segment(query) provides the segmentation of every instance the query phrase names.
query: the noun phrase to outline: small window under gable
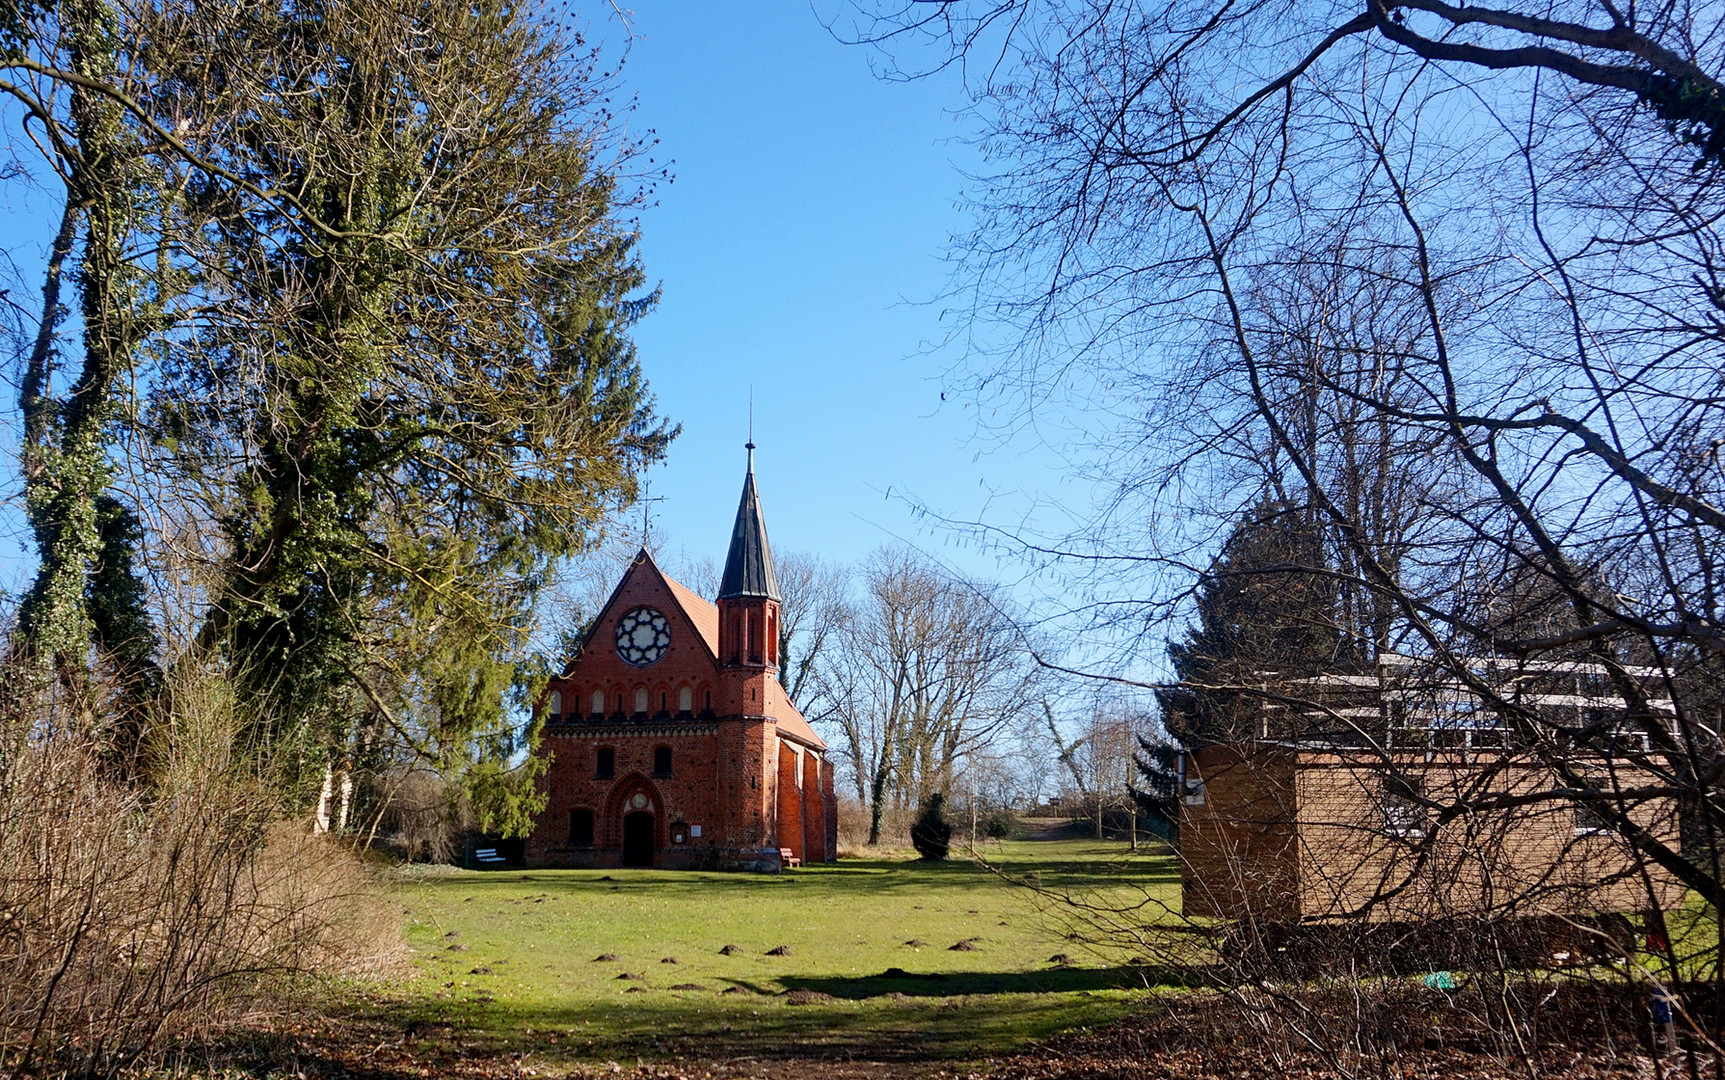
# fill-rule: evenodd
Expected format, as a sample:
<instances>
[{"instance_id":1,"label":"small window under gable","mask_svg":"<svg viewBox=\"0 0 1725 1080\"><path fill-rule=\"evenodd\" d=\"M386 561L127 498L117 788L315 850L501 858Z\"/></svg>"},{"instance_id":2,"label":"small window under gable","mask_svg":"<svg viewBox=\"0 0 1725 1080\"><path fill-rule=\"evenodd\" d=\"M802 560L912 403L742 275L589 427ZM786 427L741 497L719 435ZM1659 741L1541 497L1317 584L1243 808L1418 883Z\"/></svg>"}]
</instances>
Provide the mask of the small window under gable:
<instances>
[{"instance_id":1,"label":"small window under gable","mask_svg":"<svg viewBox=\"0 0 1725 1080\"><path fill-rule=\"evenodd\" d=\"M1178 769L1177 786L1182 802L1187 806L1203 806L1207 803L1203 776L1197 772L1191 759L1191 755L1183 753L1178 760Z\"/></svg>"},{"instance_id":2,"label":"small window under gable","mask_svg":"<svg viewBox=\"0 0 1725 1080\"><path fill-rule=\"evenodd\" d=\"M644 688L637 688L634 695L634 712L639 713L644 713L648 711L649 703L649 698L648 691Z\"/></svg>"},{"instance_id":3,"label":"small window under gable","mask_svg":"<svg viewBox=\"0 0 1725 1080\"><path fill-rule=\"evenodd\" d=\"M605 697L603 689L595 689L592 694L591 701L591 712L595 714L603 714Z\"/></svg>"},{"instance_id":4,"label":"small window under gable","mask_svg":"<svg viewBox=\"0 0 1725 1080\"><path fill-rule=\"evenodd\" d=\"M562 711L562 696L560 691L552 691L548 697L547 704L547 712L550 720L554 722L561 718Z\"/></svg>"},{"instance_id":5,"label":"small window under gable","mask_svg":"<svg viewBox=\"0 0 1725 1080\"><path fill-rule=\"evenodd\" d=\"M680 688L678 692L678 712L692 712L693 696L692 689L685 685Z\"/></svg>"}]
</instances>

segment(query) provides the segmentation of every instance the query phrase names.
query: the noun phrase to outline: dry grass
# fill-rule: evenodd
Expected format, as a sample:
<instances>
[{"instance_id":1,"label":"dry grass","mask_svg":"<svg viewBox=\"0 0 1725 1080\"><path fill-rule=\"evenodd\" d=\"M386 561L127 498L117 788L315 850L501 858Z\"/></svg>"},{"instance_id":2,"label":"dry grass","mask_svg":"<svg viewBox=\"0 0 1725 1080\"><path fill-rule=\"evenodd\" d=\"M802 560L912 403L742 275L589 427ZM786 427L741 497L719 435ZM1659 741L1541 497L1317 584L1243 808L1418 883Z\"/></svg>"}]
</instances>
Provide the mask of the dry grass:
<instances>
[{"instance_id":1,"label":"dry grass","mask_svg":"<svg viewBox=\"0 0 1725 1080\"><path fill-rule=\"evenodd\" d=\"M384 909L371 872L346 848L279 821L269 787L226 761L218 735L227 720L217 695L179 695L171 748L161 751L149 782L118 782L95 741L75 734L76 727L14 721L0 756L0 1065L14 1074L112 1076L145 1060L168 1037L206 1033L307 973L366 973L387 970L404 955L397 920Z\"/></svg>"}]
</instances>

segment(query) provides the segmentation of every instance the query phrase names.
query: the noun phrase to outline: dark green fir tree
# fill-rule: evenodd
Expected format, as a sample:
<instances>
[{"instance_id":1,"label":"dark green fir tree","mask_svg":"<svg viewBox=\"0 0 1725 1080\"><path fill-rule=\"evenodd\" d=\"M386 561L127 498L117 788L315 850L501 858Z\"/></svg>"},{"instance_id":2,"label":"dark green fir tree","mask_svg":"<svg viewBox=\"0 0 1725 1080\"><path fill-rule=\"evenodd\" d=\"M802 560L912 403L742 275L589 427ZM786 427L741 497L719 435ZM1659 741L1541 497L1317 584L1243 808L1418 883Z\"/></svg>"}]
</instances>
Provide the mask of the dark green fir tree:
<instances>
[{"instance_id":1,"label":"dark green fir tree","mask_svg":"<svg viewBox=\"0 0 1725 1080\"><path fill-rule=\"evenodd\" d=\"M1307 511L1274 501L1263 501L1236 524L1220 552L1197 584L1197 621L1167 652L1180 685L1156 692L1165 728L1176 745L1191 748L1263 735L1264 697L1255 691L1336 668L1339 638L1336 627L1334 591L1326 574L1323 535ZM1146 746L1147 763L1154 763L1162 752Z\"/></svg>"}]
</instances>

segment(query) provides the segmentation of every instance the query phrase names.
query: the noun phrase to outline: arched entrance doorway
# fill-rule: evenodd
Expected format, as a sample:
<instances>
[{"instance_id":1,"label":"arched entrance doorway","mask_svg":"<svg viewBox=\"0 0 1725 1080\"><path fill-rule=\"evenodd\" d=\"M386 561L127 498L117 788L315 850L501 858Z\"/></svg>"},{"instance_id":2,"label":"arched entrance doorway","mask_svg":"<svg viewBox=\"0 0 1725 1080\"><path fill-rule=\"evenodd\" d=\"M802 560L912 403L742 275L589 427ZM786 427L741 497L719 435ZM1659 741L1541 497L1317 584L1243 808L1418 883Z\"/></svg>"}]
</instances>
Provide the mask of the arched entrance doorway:
<instances>
[{"instance_id":1,"label":"arched entrance doorway","mask_svg":"<svg viewBox=\"0 0 1725 1080\"><path fill-rule=\"evenodd\" d=\"M649 867L653 866L655 821L654 815L647 811L632 811L623 816L623 867Z\"/></svg>"}]
</instances>

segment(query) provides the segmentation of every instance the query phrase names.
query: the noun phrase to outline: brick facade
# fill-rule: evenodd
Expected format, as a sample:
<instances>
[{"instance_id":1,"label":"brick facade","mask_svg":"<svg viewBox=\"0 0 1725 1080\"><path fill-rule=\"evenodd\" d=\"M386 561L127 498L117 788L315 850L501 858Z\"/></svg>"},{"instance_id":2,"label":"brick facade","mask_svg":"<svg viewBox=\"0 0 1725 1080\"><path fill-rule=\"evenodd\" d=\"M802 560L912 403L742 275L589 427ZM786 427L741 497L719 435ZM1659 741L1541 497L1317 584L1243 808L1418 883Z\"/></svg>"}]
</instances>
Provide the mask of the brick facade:
<instances>
[{"instance_id":1,"label":"brick facade","mask_svg":"<svg viewBox=\"0 0 1725 1080\"><path fill-rule=\"evenodd\" d=\"M781 847L812 864L836 858L836 807L827 748L789 701L777 679L778 601L768 561L766 595L730 596L712 604L665 575L645 549L639 553L562 675L549 683L541 705L546 721L540 752L550 759L541 781L548 803L524 850L529 866L779 869ZM745 490L745 507L754 497L752 468Z\"/></svg>"},{"instance_id":2,"label":"brick facade","mask_svg":"<svg viewBox=\"0 0 1725 1080\"><path fill-rule=\"evenodd\" d=\"M1504 750L1488 753L1453 751L1391 752L1306 747L1260 742L1208 746L1184 754L1179 824L1183 909L1187 916L1318 922L1347 918L1407 922L1465 915L1509 916L1622 912L1680 905L1684 890L1667 872L1642 865L1617 834L1589 827L1567 800L1536 800L1508 810L1483 810L1458 816L1439 829L1423 810L1412 816L1388 774L1440 805L1467 805L1489 791L1508 799L1561 789L1562 783L1536 756ZM1677 807L1667 795L1637 795L1626 813L1648 832L1673 847L1679 844ZM1621 761L1613 764L1617 781L1628 791L1656 789L1653 775Z\"/></svg>"}]
</instances>

